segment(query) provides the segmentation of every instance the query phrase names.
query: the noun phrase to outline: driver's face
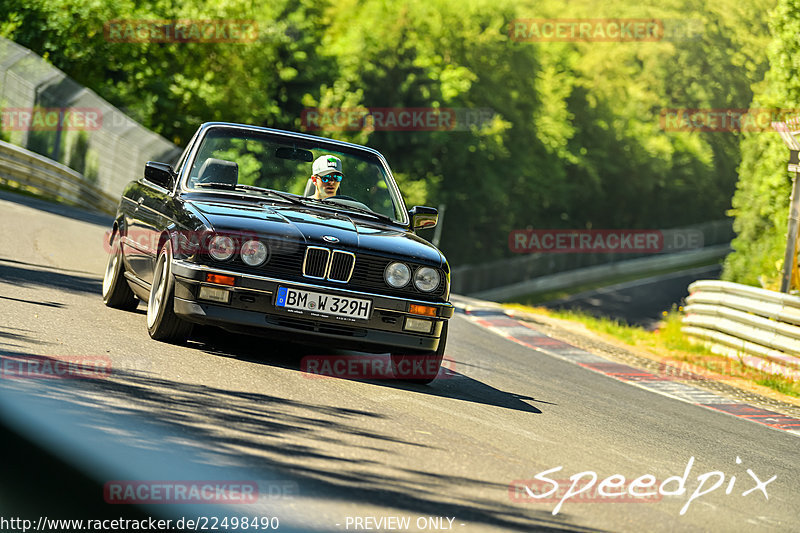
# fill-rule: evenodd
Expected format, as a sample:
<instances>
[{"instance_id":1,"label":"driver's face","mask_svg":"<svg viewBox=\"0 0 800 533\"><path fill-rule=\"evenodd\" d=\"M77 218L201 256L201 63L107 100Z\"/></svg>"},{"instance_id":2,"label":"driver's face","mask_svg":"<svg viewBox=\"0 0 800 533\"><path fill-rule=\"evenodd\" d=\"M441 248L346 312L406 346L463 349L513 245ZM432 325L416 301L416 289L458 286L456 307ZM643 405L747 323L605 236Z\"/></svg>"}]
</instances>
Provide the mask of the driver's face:
<instances>
[{"instance_id":1,"label":"driver's face","mask_svg":"<svg viewBox=\"0 0 800 533\"><path fill-rule=\"evenodd\" d=\"M337 194L340 184L341 183L333 179L329 179L329 181L325 182L318 176L312 176L317 190L315 198L320 199L324 199L333 196Z\"/></svg>"}]
</instances>

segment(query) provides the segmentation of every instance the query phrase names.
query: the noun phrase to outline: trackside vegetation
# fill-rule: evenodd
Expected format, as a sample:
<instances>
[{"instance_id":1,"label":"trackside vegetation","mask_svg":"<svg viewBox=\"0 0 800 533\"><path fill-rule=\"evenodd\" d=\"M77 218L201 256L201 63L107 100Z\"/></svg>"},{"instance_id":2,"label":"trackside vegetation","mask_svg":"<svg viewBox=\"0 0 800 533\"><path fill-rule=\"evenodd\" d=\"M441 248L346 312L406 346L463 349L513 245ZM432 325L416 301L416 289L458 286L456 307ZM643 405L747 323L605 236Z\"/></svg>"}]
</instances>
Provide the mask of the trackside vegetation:
<instances>
[{"instance_id":1,"label":"trackside vegetation","mask_svg":"<svg viewBox=\"0 0 800 533\"><path fill-rule=\"evenodd\" d=\"M753 103L791 105L798 89L786 81L798 43L776 45L775 41L796 35L797 7L785 0L670 0L654 3L535 0L406 0L280 0L258 3L247 0L212 0L200 4L147 0L1 0L0 34L27 46L149 128L183 146L200 123L215 119L302 131L304 112L310 109L408 108L480 113L481 120L467 120L454 129L310 131L373 146L386 155L410 204L447 205L440 245L454 266L509 257L508 232L526 228L667 228L723 218L731 206L738 172L743 175L734 205L740 239L727 269L731 278L753 282L771 263L779 232L785 186L771 170L782 156L770 132L702 131L685 125L685 109L745 109ZM161 39L125 39L108 24L144 20L254 21L258 31L234 42L178 42ZM590 40L531 40L539 30L519 20L632 19L651 21L645 37L620 40Z\"/></svg>"},{"instance_id":2,"label":"trackside vegetation","mask_svg":"<svg viewBox=\"0 0 800 533\"><path fill-rule=\"evenodd\" d=\"M775 291L779 288L786 242L791 178L786 169L790 153L777 133L763 134L749 132L743 134L741 142L741 161L736 192L733 198L731 214L735 216L734 229L738 235L732 244L734 251L726 260L723 275L723 279L754 285L762 285ZM754 85L755 91L751 108L794 109L793 117L800 117L800 66L796 60L800 55L800 2L793 0L781 0L771 12L769 19L771 38L768 48L769 68L763 81Z\"/></svg>"}]
</instances>

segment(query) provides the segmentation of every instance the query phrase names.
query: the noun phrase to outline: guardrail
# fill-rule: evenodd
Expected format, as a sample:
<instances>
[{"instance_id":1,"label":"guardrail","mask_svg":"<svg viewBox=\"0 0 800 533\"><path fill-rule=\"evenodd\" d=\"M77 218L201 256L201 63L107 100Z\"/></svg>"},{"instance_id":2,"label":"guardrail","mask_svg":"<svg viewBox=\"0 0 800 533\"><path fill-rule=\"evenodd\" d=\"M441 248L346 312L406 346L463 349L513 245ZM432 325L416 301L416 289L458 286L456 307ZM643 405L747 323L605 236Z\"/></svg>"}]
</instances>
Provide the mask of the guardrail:
<instances>
[{"instance_id":1,"label":"guardrail","mask_svg":"<svg viewBox=\"0 0 800 533\"><path fill-rule=\"evenodd\" d=\"M744 354L761 358L794 370L800 369L800 297L729 282L703 280L690 284L682 330L685 334L708 343L717 350L734 357Z\"/></svg>"},{"instance_id":2,"label":"guardrail","mask_svg":"<svg viewBox=\"0 0 800 533\"><path fill-rule=\"evenodd\" d=\"M636 254L602 253L558 253L520 254L516 257L497 260L485 263L456 266L452 268L452 281L451 290L456 293L470 295L486 299L493 299L485 295L493 294L493 290L526 283L532 280L566 272L583 270L602 265L627 262L635 259L680 254L685 252L653 254L649 253ZM732 229L732 218L664 230L664 233L679 231L702 233L703 239L703 246L707 249L715 246L728 245L735 235ZM534 291L525 290L529 293Z\"/></svg>"},{"instance_id":3,"label":"guardrail","mask_svg":"<svg viewBox=\"0 0 800 533\"><path fill-rule=\"evenodd\" d=\"M23 147L70 166L80 173L96 177L90 183L98 189L117 198L129 182L139 178L144 164L149 160L173 163L181 155L181 149L171 142L141 125L88 88L74 81L63 72L32 51L10 40L0 37L0 105L7 114L4 119L5 138L14 145ZM53 116L47 111L74 112L85 121L62 121L59 128L48 122ZM39 122L33 117L38 113Z\"/></svg>"},{"instance_id":4,"label":"guardrail","mask_svg":"<svg viewBox=\"0 0 800 533\"><path fill-rule=\"evenodd\" d=\"M630 275L644 275L669 269L684 267L723 258L731 251L730 246L726 244L693 250L633 259L566 271L555 274L542 276L505 286L466 294L473 297L493 301L506 301L526 295L553 291L588 283L595 283Z\"/></svg>"},{"instance_id":5,"label":"guardrail","mask_svg":"<svg viewBox=\"0 0 800 533\"><path fill-rule=\"evenodd\" d=\"M119 201L90 183L79 173L60 163L20 147L0 141L0 182L13 182L21 186L34 189L39 194L61 200L76 206L91 210L97 210L114 215Z\"/></svg>"}]
</instances>

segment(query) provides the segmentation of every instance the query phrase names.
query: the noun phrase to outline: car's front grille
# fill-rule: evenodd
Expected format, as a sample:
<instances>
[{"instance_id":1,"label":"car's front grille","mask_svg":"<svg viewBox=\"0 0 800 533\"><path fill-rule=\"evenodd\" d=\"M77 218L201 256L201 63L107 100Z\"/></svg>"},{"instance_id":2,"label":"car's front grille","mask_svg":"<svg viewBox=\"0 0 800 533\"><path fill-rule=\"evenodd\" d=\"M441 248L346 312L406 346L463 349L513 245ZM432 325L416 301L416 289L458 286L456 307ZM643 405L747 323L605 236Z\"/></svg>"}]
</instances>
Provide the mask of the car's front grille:
<instances>
[{"instance_id":1,"label":"car's front grille","mask_svg":"<svg viewBox=\"0 0 800 533\"><path fill-rule=\"evenodd\" d=\"M350 279L353 271L356 259L355 255L351 253L338 250L334 250L328 275L328 279L332 281L347 283Z\"/></svg>"},{"instance_id":2,"label":"car's front grille","mask_svg":"<svg viewBox=\"0 0 800 533\"><path fill-rule=\"evenodd\" d=\"M303 264L303 276L316 279L323 279L334 282L341 283L346 283L350 280L355 264L356 258L353 253L334 249L332 253L330 249L321 247L309 246L306 251L305 258Z\"/></svg>"},{"instance_id":3,"label":"car's front grille","mask_svg":"<svg viewBox=\"0 0 800 533\"><path fill-rule=\"evenodd\" d=\"M325 279L327 274L329 257L330 257L330 250L326 248L309 246L306 251L305 259L303 265L303 275L307 277L318 279Z\"/></svg>"}]
</instances>

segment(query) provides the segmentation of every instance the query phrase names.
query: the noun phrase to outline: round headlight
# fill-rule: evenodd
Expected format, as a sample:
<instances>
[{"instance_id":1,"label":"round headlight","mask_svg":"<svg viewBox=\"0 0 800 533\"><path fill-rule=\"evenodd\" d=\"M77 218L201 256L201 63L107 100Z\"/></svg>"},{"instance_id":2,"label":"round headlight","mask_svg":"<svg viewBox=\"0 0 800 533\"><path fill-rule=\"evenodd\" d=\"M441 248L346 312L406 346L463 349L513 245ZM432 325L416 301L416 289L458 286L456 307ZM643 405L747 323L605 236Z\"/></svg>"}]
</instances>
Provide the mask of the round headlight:
<instances>
[{"instance_id":1,"label":"round headlight","mask_svg":"<svg viewBox=\"0 0 800 533\"><path fill-rule=\"evenodd\" d=\"M231 258L235 252L235 245L234 241L231 237L219 235L215 235L210 241L208 251L212 258L219 261L225 261Z\"/></svg>"},{"instance_id":2,"label":"round headlight","mask_svg":"<svg viewBox=\"0 0 800 533\"><path fill-rule=\"evenodd\" d=\"M430 292L434 290L439 286L440 280L440 276L437 270L429 267L421 267L415 272L414 279L414 284L419 291Z\"/></svg>"},{"instance_id":3,"label":"round headlight","mask_svg":"<svg viewBox=\"0 0 800 533\"><path fill-rule=\"evenodd\" d=\"M268 250L266 246L263 242L256 240L247 240L242 246L240 254L244 263L254 267L262 264L268 259Z\"/></svg>"},{"instance_id":4,"label":"round headlight","mask_svg":"<svg viewBox=\"0 0 800 533\"><path fill-rule=\"evenodd\" d=\"M409 267L403 263L393 262L387 266L384 273L384 277L387 284L395 288L400 288L408 284L411 277L411 273Z\"/></svg>"}]
</instances>

